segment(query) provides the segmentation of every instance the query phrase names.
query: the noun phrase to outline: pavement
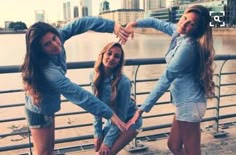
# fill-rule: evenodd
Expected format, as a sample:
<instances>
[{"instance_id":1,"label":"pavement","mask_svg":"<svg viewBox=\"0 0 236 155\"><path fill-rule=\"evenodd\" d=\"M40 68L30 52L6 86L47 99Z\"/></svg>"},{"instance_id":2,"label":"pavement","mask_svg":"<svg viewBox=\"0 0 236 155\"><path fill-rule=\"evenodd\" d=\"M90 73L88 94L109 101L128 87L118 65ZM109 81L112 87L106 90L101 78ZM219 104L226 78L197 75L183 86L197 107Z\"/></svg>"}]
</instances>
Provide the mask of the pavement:
<instances>
[{"instance_id":1,"label":"pavement","mask_svg":"<svg viewBox=\"0 0 236 155\"><path fill-rule=\"evenodd\" d=\"M202 132L201 148L202 154L203 155L236 155L236 126L233 126L233 127L226 129L225 128L223 133L227 133L227 135L225 136L220 136L216 138L209 132ZM132 150L132 145L129 145L119 152L118 155L172 155L172 154L167 147L167 138L162 138L164 139L159 139L155 141L143 141L138 144L138 145L140 149L139 151L126 151L128 150ZM87 150L83 151L70 153L67 154L69 155L88 155L95 154L93 150Z\"/></svg>"}]
</instances>

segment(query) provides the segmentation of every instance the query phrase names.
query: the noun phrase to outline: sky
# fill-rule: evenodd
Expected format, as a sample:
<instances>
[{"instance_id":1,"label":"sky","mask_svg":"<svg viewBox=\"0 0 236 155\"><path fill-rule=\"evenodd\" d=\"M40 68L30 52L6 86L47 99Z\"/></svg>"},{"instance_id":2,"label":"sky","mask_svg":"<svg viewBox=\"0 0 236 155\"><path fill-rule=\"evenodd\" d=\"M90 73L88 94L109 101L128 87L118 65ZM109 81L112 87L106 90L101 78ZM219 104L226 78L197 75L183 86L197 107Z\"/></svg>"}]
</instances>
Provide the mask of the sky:
<instances>
[{"instance_id":1,"label":"sky","mask_svg":"<svg viewBox=\"0 0 236 155\"><path fill-rule=\"evenodd\" d=\"M62 4L64 0L5 0L1 0L0 11L0 27L4 27L4 22L7 21L15 21L13 22L20 21L25 22L27 26L29 26L34 23L35 19L35 10L45 10L47 23L48 22L53 22L58 20L62 20L63 14L63 8ZM100 0L92 0L93 10L93 15L97 15L98 13ZM117 9L120 5L120 0L109 0L110 4L110 9L112 10Z\"/></svg>"}]
</instances>

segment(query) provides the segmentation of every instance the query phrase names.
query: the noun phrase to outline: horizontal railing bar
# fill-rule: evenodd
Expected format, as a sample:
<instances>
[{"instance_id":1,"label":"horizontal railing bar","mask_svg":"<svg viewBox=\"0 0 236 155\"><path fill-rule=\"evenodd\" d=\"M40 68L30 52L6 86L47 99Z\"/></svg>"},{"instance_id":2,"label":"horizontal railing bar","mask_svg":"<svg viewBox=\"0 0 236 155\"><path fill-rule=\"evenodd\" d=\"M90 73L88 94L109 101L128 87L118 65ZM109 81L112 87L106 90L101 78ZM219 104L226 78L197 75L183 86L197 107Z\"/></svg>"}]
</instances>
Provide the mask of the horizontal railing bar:
<instances>
[{"instance_id":1,"label":"horizontal railing bar","mask_svg":"<svg viewBox=\"0 0 236 155\"><path fill-rule=\"evenodd\" d=\"M227 75L236 74L236 72L222 72L221 75Z\"/></svg>"},{"instance_id":2,"label":"horizontal railing bar","mask_svg":"<svg viewBox=\"0 0 236 155\"><path fill-rule=\"evenodd\" d=\"M125 63L126 66L143 65L163 64L166 63L164 57L160 57L162 58L143 58L131 59L127 59ZM89 68L93 68L94 64L94 61L81 61L79 62L68 62L67 65L68 69L80 69ZM0 73L15 73L20 72L20 66L18 65L11 65L9 66L0 66ZM217 60L227 60L236 59L236 55L216 55L214 59Z\"/></svg>"},{"instance_id":3,"label":"horizontal railing bar","mask_svg":"<svg viewBox=\"0 0 236 155\"><path fill-rule=\"evenodd\" d=\"M8 90L0 91L0 94L7 93L21 92L23 92L23 89L17 89L13 90Z\"/></svg>"},{"instance_id":4,"label":"horizontal railing bar","mask_svg":"<svg viewBox=\"0 0 236 155\"><path fill-rule=\"evenodd\" d=\"M26 104L24 103L17 103L13 104L10 104L0 105L0 109L3 108L16 107L20 106L24 106Z\"/></svg>"},{"instance_id":5,"label":"horizontal railing bar","mask_svg":"<svg viewBox=\"0 0 236 155\"><path fill-rule=\"evenodd\" d=\"M224 97L235 96L236 94L234 93L232 94L224 94L220 95L220 97Z\"/></svg>"},{"instance_id":6,"label":"horizontal railing bar","mask_svg":"<svg viewBox=\"0 0 236 155\"><path fill-rule=\"evenodd\" d=\"M220 108L224 108L236 106L236 104L230 104L228 105L224 105L220 106Z\"/></svg>"},{"instance_id":7,"label":"horizontal railing bar","mask_svg":"<svg viewBox=\"0 0 236 155\"><path fill-rule=\"evenodd\" d=\"M236 85L236 83L228 83L224 84L221 84L221 86L227 86Z\"/></svg>"}]
</instances>

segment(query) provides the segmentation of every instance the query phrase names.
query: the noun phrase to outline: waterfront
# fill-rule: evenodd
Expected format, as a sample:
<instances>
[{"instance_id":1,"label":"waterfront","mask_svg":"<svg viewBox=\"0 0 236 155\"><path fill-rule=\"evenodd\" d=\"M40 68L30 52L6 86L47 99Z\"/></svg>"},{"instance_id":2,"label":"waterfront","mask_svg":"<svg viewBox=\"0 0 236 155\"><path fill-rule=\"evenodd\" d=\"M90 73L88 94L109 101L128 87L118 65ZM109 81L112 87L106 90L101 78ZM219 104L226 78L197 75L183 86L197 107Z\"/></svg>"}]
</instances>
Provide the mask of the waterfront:
<instances>
[{"instance_id":1,"label":"waterfront","mask_svg":"<svg viewBox=\"0 0 236 155\"><path fill-rule=\"evenodd\" d=\"M108 42L113 41L118 41L115 35L106 33L105 34L89 32L72 38L66 42L65 46L67 50L67 61L69 62L74 61L72 62L79 61L86 61L95 60L99 52ZM140 34L136 33L133 40L130 39L124 46L126 57L127 59L132 58L138 58L163 57L165 53L168 48L170 37L163 34ZM0 43L1 41L0 49L1 53L0 54L0 66L11 65L20 65L23 61L25 50L25 34L5 34L0 36ZM236 36L224 35L215 35L214 38L214 43L216 54L235 54L236 44L235 45Z\"/></svg>"},{"instance_id":2,"label":"waterfront","mask_svg":"<svg viewBox=\"0 0 236 155\"><path fill-rule=\"evenodd\" d=\"M68 61L84 61L95 60L100 49L107 43L113 40L117 40L114 35L106 34L102 35L102 34L87 33L77 37L75 37L66 43ZM124 46L126 53L126 58L146 58L163 57L168 46L168 42L166 40L171 39L164 35L150 35L136 34L136 38L130 41ZM5 43L2 39L1 41L0 51L8 51L5 53L1 52L0 62L6 63L3 65L16 65L21 64L25 50L24 43L24 35L16 37L10 36L5 37ZM224 37L216 35L215 40L216 54L235 54L235 38L226 36ZM22 88L20 74L1 74L0 78L1 86L0 90L18 89ZM90 123L92 118L91 115L83 115L81 116L76 116L56 117L57 127L69 125ZM12 133L26 128L25 120L15 122L3 123L2 122L0 131L3 133ZM68 72L68 76L77 83L88 82L88 75L91 70L81 69L83 70L73 70ZM163 65L156 65L150 68L143 66L139 74L142 77L158 77L157 75L162 72ZM0 96L1 104L22 103L24 102L24 93L15 93L10 98L8 94ZM27 140L27 136L23 135L15 135L0 139L0 145L3 146L11 144L9 143L19 144ZM22 107L13 107L10 113L8 109L1 109L1 118L15 118L19 116L24 116L23 109ZM79 130L76 128L70 131L70 136L81 136L93 132L91 128L79 128ZM170 105L166 105L163 108L161 104L156 110L154 110L149 114L161 114L165 112L170 112L174 110ZM68 111L74 112L81 111L81 109L71 104L64 104L63 102L61 113ZM171 120L171 117L164 119L146 120L144 125L148 125L154 122L160 124ZM63 138L68 136L68 130L58 130L55 138ZM147 91L153 87L153 83L149 83L145 86L140 86ZM235 70L235 63L234 63L227 66L227 70ZM125 71L129 74L128 70L131 71L132 67L127 67ZM229 78L224 80L234 82L234 78ZM233 89L225 89L224 92L231 92ZM235 103L235 97L228 99ZM234 111L234 108L228 108L228 111ZM211 110L206 116L212 115ZM139 98L139 103L141 103L143 99ZM6 55L6 57L2 57L2 53ZM82 143L88 143L85 139ZM57 148L63 146L59 144ZM21 42L22 46L18 47ZM235 91L235 87L233 87L234 93ZM77 142L73 144L79 144Z\"/></svg>"}]
</instances>

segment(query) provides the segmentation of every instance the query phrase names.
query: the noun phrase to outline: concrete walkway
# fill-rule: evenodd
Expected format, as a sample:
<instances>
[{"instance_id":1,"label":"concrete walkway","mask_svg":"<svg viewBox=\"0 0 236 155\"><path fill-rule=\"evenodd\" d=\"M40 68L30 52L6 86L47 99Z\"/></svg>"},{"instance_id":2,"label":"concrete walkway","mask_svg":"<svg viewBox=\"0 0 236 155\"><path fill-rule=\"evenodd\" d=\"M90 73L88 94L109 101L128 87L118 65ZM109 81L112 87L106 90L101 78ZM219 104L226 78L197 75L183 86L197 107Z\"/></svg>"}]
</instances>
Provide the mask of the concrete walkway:
<instances>
[{"instance_id":1,"label":"concrete walkway","mask_svg":"<svg viewBox=\"0 0 236 155\"><path fill-rule=\"evenodd\" d=\"M202 135L202 142L201 147L202 151L202 155L236 155L236 128L234 125L234 127L227 129L223 130L229 134L225 137L218 138L214 138L211 134L203 132ZM142 144L147 147L147 149L143 151L135 152L129 152L124 149L117 155L172 155L172 154L168 149L166 144L167 140L167 138L155 141L143 141ZM67 155L91 155L95 154L93 150L85 150L87 151L83 151L70 153ZM130 148L128 145L126 148Z\"/></svg>"}]
</instances>

